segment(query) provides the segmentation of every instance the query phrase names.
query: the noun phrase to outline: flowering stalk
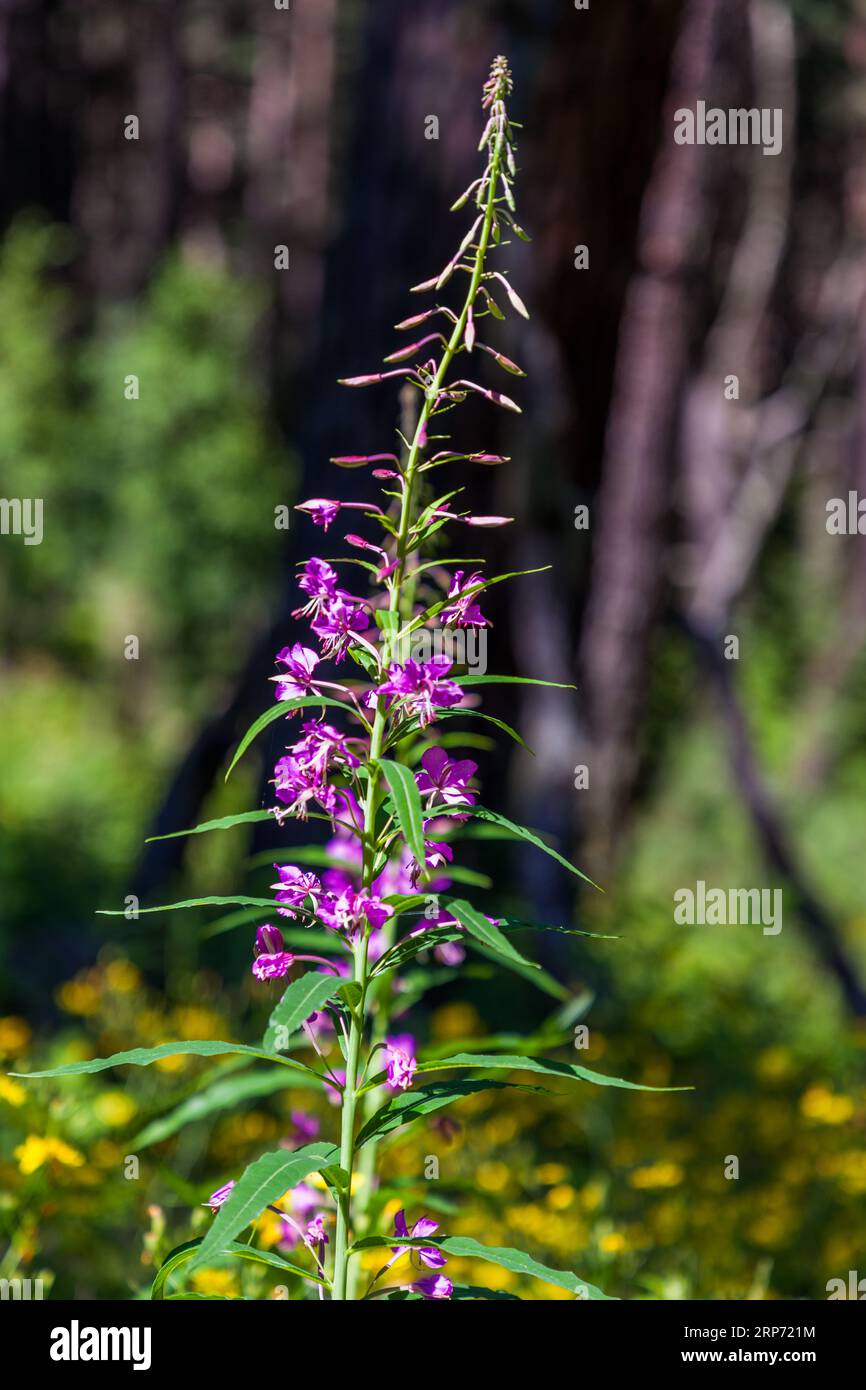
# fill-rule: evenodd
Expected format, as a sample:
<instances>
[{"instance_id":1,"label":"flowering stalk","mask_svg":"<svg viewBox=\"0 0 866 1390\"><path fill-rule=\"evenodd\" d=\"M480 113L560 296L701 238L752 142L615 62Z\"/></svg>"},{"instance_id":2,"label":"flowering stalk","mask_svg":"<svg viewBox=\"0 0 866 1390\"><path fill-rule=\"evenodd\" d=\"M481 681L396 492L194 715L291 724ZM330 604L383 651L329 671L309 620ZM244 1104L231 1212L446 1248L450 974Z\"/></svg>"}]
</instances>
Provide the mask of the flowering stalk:
<instances>
[{"instance_id":1,"label":"flowering stalk","mask_svg":"<svg viewBox=\"0 0 866 1390\"><path fill-rule=\"evenodd\" d=\"M496 207L499 176L508 125L504 101L511 81L504 62L494 70L491 102L493 127L485 176L487 191L481 230L473 259L469 286L461 309L429 385L424 388L424 399L413 437L405 469L396 546L396 568L390 588L388 611L398 616L406 572L408 539L413 515L413 499L418 467L425 447L429 421L439 405L442 388L456 354L465 344L466 327L481 283ZM387 716L385 700L377 698L370 744L370 771L365 808L365 853L363 882L366 889L372 885L373 859L368 847L374 843L378 768ZM364 1024L367 999L366 951L356 954L356 978L362 989L361 1014L352 1020L347 1068L347 1093L355 1086L358 1049ZM338 1207L335 1252L334 1299L346 1297L346 1247L351 1198L350 1189ZM352 1176L354 1155L353 1144L354 1105L344 1102L341 1141L341 1166ZM386 670L390 663L390 629L386 629L383 644L382 665Z\"/></svg>"},{"instance_id":2,"label":"flowering stalk","mask_svg":"<svg viewBox=\"0 0 866 1390\"><path fill-rule=\"evenodd\" d=\"M570 1063L504 1054L492 1040L486 1052L426 1058L410 1036L392 1034L392 1015L401 1004L399 972L406 963L435 960L455 969L470 948L535 978L548 993L562 990L513 945L512 930L535 925L487 915L463 899L446 896L461 871L454 858L466 823L478 817L509 839L522 838L582 879L583 874L532 832L479 804L473 761L449 756L439 728L451 718L488 717L467 701L467 686L523 678L452 674L452 658L439 652L424 660L404 655L415 634L433 638L444 628L488 628L481 606L487 587L513 575L486 577L475 561L427 559L434 537L446 523L490 527L510 520L452 509L459 487L429 501L420 495L420 475L457 462L496 465L507 460L490 453L463 454L431 430L472 391L505 409L520 410L509 396L451 372L458 358L480 352L509 374L524 375L514 361L479 339L479 330L504 315L495 297L503 291L512 309L527 315L507 276L487 265L504 232L524 237L514 218L514 127L505 108L512 81L505 59L497 57L483 89L485 169L453 206L457 211L473 198L477 215L443 271L414 290L439 292L457 275L469 277L459 311L440 302L397 325L404 332L443 318L451 332L432 331L386 358L393 370L345 380L352 387L396 378L421 394L414 428L401 430L402 453L345 454L333 461L344 467L368 467L383 484L383 505L313 498L298 506L326 533L348 508L384 532L376 542L350 531L344 538L370 580L370 593L358 597L342 587L334 562L311 556L298 578L305 601L294 616L307 618L319 651L298 642L277 654L276 701L243 738L229 771L261 731L277 719L301 731L274 768L273 810L224 818L195 829L214 830L261 816L321 820L331 827L322 877L298 864L277 864L273 899L237 899L283 918L284 926L262 922L256 931L252 972L263 988L287 979L260 1048L211 1041L170 1043L60 1068L44 1075L92 1071L124 1062L145 1066L166 1055L239 1053L318 1083L340 1110L339 1145L318 1138L318 1120L296 1115L294 1134L214 1192L208 1202L216 1217L206 1236L171 1253L154 1281L152 1297L159 1297L177 1265L238 1253L235 1240L250 1223L259 1233L265 1212L280 1223L279 1256L245 1243L242 1256L286 1269L318 1297L355 1298L360 1287L357 1255L381 1248L383 1262L361 1297L447 1299L454 1289L443 1269L449 1254L468 1255L526 1273L526 1255L438 1234L438 1225L423 1213L409 1226L404 1210L396 1213L393 1232L376 1232L378 1144L392 1130L421 1120L465 1094L465 1082L426 1081L426 1073L476 1070L475 1090L507 1083L484 1080L490 1072L528 1071L586 1083L633 1086ZM587 1298L605 1296L573 1275L529 1262L533 1272ZM307 950L310 927L333 945L333 958ZM298 1057L294 1036L309 1043L309 1062ZM393 1283L407 1261L411 1279ZM521 741L509 726L495 719L496 727ZM345 674L347 657L362 678ZM319 1190L305 1181L317 1173Z\"/></svg>"}]
</instances>

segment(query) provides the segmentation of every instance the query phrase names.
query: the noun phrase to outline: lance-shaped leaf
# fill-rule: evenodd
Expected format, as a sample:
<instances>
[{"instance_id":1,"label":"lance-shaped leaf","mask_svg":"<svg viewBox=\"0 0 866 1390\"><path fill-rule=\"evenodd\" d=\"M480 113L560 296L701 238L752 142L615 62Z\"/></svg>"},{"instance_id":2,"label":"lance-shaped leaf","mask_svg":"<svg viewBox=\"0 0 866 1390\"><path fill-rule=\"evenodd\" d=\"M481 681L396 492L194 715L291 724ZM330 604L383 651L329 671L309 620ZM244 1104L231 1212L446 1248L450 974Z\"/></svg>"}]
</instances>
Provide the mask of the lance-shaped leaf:
<instances>
[{"instance_id":1,"label":"lance-shaped leaf","mask_svg":"<svg viewBox=\"0 0 866 1390\"><path fill-rule=\"evenodd\" d=\"M371 1139L379 1138L395 1129L421 1118L467 1096L491 1089L517 1089L538 1094L549 1094L544 1088L482 1079L475 1081L435 1082L395 1095L384 1104L362 1128L356 1139L356 1149L361 1147Z\"/></svg>"},{"instance_id":2,"label":"lance-shaped leaf","mask_svg":"<svg viewBox=\"0 0 866 1390\"><path fill-rule=\"evenodd\" d=\"M281 701L270 707L254 721L239 743L225 776L226 782L241 758L261 732L278 719L289 715L293 710L324 706L339 708L352 715L357 716L357 711L344 702L331 698L317 695L306 697L299 697Z\"/></svg>"},{"instance_id":3,"label":"lance-shaped leaf","mask_svg":"<svg viewBox=\"0 0 866 1390\"><path fill-rule=\"evenodd\" d=\"M435 1237L419 1237L369 1236L358 1241L349 1249L352 1254L383 1247L393 1248L397 1243L402 1248L411 1249L433 1247L452 1257L479 1259L509 1270L514 1273L530 1276L567 1290L580 1299L613 1301L599 1289L570 1271L557 1270L542 1264L521 1251L511 1248L487 1246L470 1237L458 1236Z\"/></svg>"},{"instance_id":4,"label":"lance-shaped leaf","mask_svg":"<svg viewBox=\"0 0 866 1390\"><path fill-rule=\"evenodd\" d=\"M446 1254L455 1258L472 1258L496 1265L519 1275L526 1275L567 1290L578 1299L590 1301L616 1301L597 1287L570 1271L561 1271L542 1264L523 1252L512 1248L487 1246L470 1237L452 1236L437 1243Z\"/></svg>"},{"instance_id":5,"label":"lance-shaped leaf","mask_svg":"<svg viewBox=\"0 0 866 1390\"><path fill-rule=\"evenodd\" d=\"M444 904L446 911L450 912L473 937L495 953L521 965L535 969L541 969L536 963L529 960L516 950L497 926L465 900L449 899Z\"/></svg>"},{"instance_id":6,"label":"lance-shaped leaf","mask_svg":"<svg viewBox=\"0 0 866 1390\"><path fill-rule=\"evenodd\" d=\"M520 684L542 686L554 688L574 690L577 686L557 682L518 676L492 675L470 673L454 677L455 682L462 686L485 684Z\"/></svg>"},{"instance_id":7,"label":"lance-shaped leaf","mask_svg":"<svg viewBox=\"0 0 866 1390\"><path fill-rule=\"evenodd\" d=\"M252 1070L221 1078L207 1088L189 1097L169 1112L154 1119L130 1141L130 1147L136 1151L164 1141L190 1124L201 1121L251 1099L269 1095L287 1086L287 1078L283 1072L275 1068ZM291 1085L306 1085L319 1087L322 1078L311 1070L307 1076L300 1071Z\"/></svg>"},{"instance_id":8,"label":"lance-shaped leaf","mask_svg":"<svg viewBox=\"0 0 866 1390\"><path fill-rule=\"evenodd\" d=\"M459 1053L452 1056L419 1064L418 1073L460 1068L474 1068L532 1072L551 1077L557 1077L575 1081L585 1081L596 1085L643 1091L681 1091L694 1089L690 1087L663 1087L644 1085L594 1071L583 1066L576 1064L510 1054L481 1054Z\"/></svg>"},{"instance_id":9,"label":"lance-shaped leaf","mask_svg":"<svg viewBox=\"0 0 866 1390\"><path fill-rule=\"evenodd\" d=\"M593 887L603 891L595 882L532 831L485 807L476 805L459 807L459 813L477 818L506 830L515 837L530 843L550 856L571 873L582 879ZM438 813L444 815L449 813L447 808L440 808Z\"/></svg>"},{"instance_id":10,"label":"lance-shaped leaf","mask_svg":"<svg viewBox=\"0 0 866 1390\"><path fill-rule=\"evenodd\" d=\"M281 1272L299 1276L321 1285L326 1284L319 1274L306 1269L272 1252L233 1242L228 1245L221 1255L234 1257L273 1267ZM153 1281L150 1294L151 1300L170 1299L177 1296L165 1294L166 1282L173 1272L193 1258L203 1242L204 1237L177 1246L166 1258Z\"/></svg>"},{"instance_id":11,"label":"lance-shaped leaf","mask_svg":"<svg viewBox=\"0 0 866 1390\"><path fill-rule=\"evenodd\" d=\"M382 759L379 764L387 780L399 826L418 864L424 866L425 854L421 800L414 776L410 769L399 763Z\"/></svg>"},{"instance_id":12,"label":"lance-shaped leaf","mask_svg":"<svg viewBox=\"0 0 866 1390\"><path fill-rule=\"evenodd\" d=\"M106 1058L98 1058L66 1064L50 1069L25 1073L9 1073L23 1079L44 1078L97 1073L111 1067L123 1065L148 1066L166 1057L181 1055L192 1055L206 1057L238 1054L278 1063L293 1070L316 1073L301 1063L266 1050L237 1043L210 1040L169 1042L149 1048L137 1048L116 1053Z\"/></svg>"},{"instance_id":13,"label":"lance-shaped leaf","mask_svg":"<svg viewBox=\"0 0 866 1390\"><path fill-rule=\"evenodd\" d=\"M218 818L202 823L194 827L159 835L148 837L145 843L150 843L197 834L220 830L227 830L243 824L250 824L272 819L272 812L268 810L260 810L239 813Z\"/></svg>"},{"instance_id":14,"label":"lance-shaped leaf","mask_svg":"<svg viewBox=\"0 0 866 1390\"><path fill-rule=\"evenodd\" d=\"M149 914L207 906L230 906L260 908L274 910L275 904L273 899L240 895L233 896L214 896L185 900L169 904L137 909L139 915ZM107 910L102 909L97 911L97 915L125 916L126 909Z\"/></svg>"},{"instance_id":15,"label":"lance-shaped leaf","mask_svg":"<svg viewBox=\"0 0 866 1390\"><path fill-rule=\"evenodd\" d=\"M277 1051L277 1039L281 1032L285 1037L295 1030L313 1013L318 1011L329 999L333 998L345 982L337 975L309 971L290 984L271 1014L268 1027L263 1038L263 1047L270 1052Z\"/></svg>"},{"instance_id":16,"label":"lance-shaped leaf","mask_svg":"<svg viewBox=\"0 0 866 1390\"><path fill-rule=\"evenodd\" d=\"M303 1180L309 1173L331 1165L339 1159L339 1151L333 1144L318 1142L294 1151L282 1149L264 1154L248 1166L217 1213L213 1224L193 1258L193 1264L199 1266L223 1251L245 1227L266 1208Z\"/></svg>"}]
</instances>

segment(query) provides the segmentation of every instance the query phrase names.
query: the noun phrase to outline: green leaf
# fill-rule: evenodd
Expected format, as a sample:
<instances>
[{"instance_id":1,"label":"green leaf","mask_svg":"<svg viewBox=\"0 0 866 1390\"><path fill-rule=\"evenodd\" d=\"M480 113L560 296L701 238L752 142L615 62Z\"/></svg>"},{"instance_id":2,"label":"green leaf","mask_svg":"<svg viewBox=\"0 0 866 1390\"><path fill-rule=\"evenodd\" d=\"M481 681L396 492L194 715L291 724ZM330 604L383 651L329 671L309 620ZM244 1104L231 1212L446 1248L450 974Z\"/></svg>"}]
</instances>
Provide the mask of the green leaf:
<instances>
[{"instance_id":1,"label":"green leaf","mask_svg":"<svg viewBox=\"0 0 866 1390\"><path fill-rule=\"evenodd\" d=\"M436 1082L393 1096L378 1110L362 1128L356 1139L356 1149L361 1147L372 1138L379 1138L395 1129L407 1124L469 1095L492 1089L518 1089L539 1094L548 1094L543 1088L485 1080L474 1081Z\"/></svg>"},{"instance_id":2,"label":"green leaf","mask_svg":"<svg viewBox=\"0 0 866 1390\"><path fill-rule=\"evenodd\" d=\"M470 673L452 678L460 686L487 684L515 684L542 686L554 688L574 690L578 687L571 684L562 683L518 676L507 676Z\"/></svg>"},{"instance_id":3,"label":"green leaf","mask_svg":"<svg viewBox=\"0 0 866 1390\"><path fill-rule=\"evenodd\" d=\"M556 1270L541 1264L522 1252L514 1249L486 1246L472 1238L463 1236L441 1237L397 1238L393 1236L371 1236L358 1241L351 1248L351 1254L381 1247L419 1248L432 1246L455 1258L477 1258L507 1269L514 1273L528 1275L565 1289L587 1300L613 1301L599 1289L571 1272Z\"/></svg>"},{"instance_id":4,"label":"green leaf","mask_svg":"<svg viewBox=\"0 0 866 1390\"><path fill-rule=\"evenodd\" d=\"M638 1091L680 1091L694 1089L690 1087L660 1087L644 1085L593 1071L580 1065L517 1055L458 1053L451 1057L419 1063L418 1073L465 1067L514 1071L527 1071L548 1076Z\"/></svg>"},{"instance_id":5,"label":"green leaf","mask_svg":"<svg viewBox=\"0 0 866 1390\"><path fill-rule=\"evenodd\" d=\"M379 764L389 785L396 816L407 843L419 865L425 865L425 855L421 800L413 773L402 764L388 760L381 760Z\"/></svg>"},{"instance_id":6,"label":"green leaf","mask_svg":"<svg viewBox=\"0 0 866 1390\"><path fill-rule=\"evenodd\" d=\"M254 907L275 910L274 899L236 895L234 896L212 896L180 901L174 903L138 909L139 915L158 913L204 906L225 906ZM98 910L97 915L126 916L126 909L110 910Z\"/></svg>"},{"instance_id":7,"label":"green leaf","mask_svg":"<svg viewBox=\"0 0 866 1390\"><path fill-rule=\"evenodd\" d=\"M461 814L468 814L501 828L542 850L570 872L582 879L593 887L603 891L596 883L532 831L485 807L474 805L459 808Z\"/></svg>"},{"instance_id":8,"label":"green leaf","mask_svg":"<svg viewBox=\"0 0 866 1390\"><path fill-rule=\"evenodd\" d=\"M225 776L226 782L241 758L260 733L278 718L285 717L293 710L314 707L332 707L339 708L357 717L357 711L344 702L322 696L311 696L295 698L279 702L268 709L254 721L239 743Z\"/></svg>"},{"instance_id":9,"label":"green leaf","mask_svg":"<svg viewBox=\"0 0 866 1390\"><path fill-rule=\"evenodd\" d=\"M155 836L148 837L145 843L150 843L218 830L226 830L242 824L249 824L268 820L273 818L272 812L268 810L242 812L234 815L229 815L202 823L192 828Z\"/></svg>"},{"instance_id":10,"label":"green leaf","mask_svg":"<svg viewBox=\"0 0 866 1390\"><path fill-rule=\"evenodd\" d=\"M232 1242L220 1255L244 1259L270 1266L282 1272L300 1276L316 1283L324 1285L324 1280L316 1273L307 1270L271 1252ZM178 1246L168 1255L157 1273L152 1285L150 1295L151 1301L174 1297L165 1294L164 1290L168 1279L175 1270L194 1257L204 1238L199 1238Z\"/></svg>"},{"instance_id":11,"label":"green leaf","mask_svg":"<svg viewBox=\"0 0 866 1390\"><path fill-rule=\"evenodd\" d=\"M241 1044L210 1040L200 1041L180 1041L161 1044L150 1048L137 1048L117 1053L105 1058L98 1058L66 1064L51 1069L26 1073L9 1073L23 1079L50 1078L68 1075L93 1074L118 1065L148 1066L164 1057L179 1055L213 1056L239 1054L270 1061L295 1070L308 1071L312 1070L296 1061L262 1049Z\"/></svg>"},{"instance_id":12,"label":"green leaf","mask_svg":"<svg viewBox=\"0 0 866 1390\"><path fill-rule=\"evenodd\" d=\"M498 955L527 967L541 969L536 963L528 960L515 949L497 926L465 900L449 899L445 901L445 910L450 911L472 936Z\"/></svg>"},{"instance_id":13,"label":"green leaf","mask_svg":"<svg viewBox=\"0 0 866 1390\"><path fill-rule=\"evenodd\" d=\"M436 1244L447 1254L457 1258L476 1258L509 1270L514 1273L528 1275L572 1292L577 1297L591 1301L615 1301L595 1286L582 1279L571 1271L561 1271L543 1265L523 1252L510 1248L488 1247L470 1237L454 1236L439 1241L431 1240L430 1244Z\"/></svg>"},{"instance_id":14,"label":"green leaf","mask_svg":"<svg viewBox=\"0 0 866 1390\"><path fill-rule=\"evenodd\" d=\"M533 749L529 746L518 732L507 722L479 710L459 709L444 711L437 717L447 719L461 717L480 718L493 725L506 734L533 757L535 756Z\"/></svg>"},{"instance_id":15,"label":"green leaf","mask_svg":"<svg viewBox=\"0 0 866 1390\"><path fill-rule=\"evenodd\" d=\"M253 1221L266 1207L280 1199L284 1193L299 1183L311 1172L334 1163L339 1157L339 1150L332 1144L317 1142L292 1152L283 1149L263 1154L246 1168L227 1199L219 1209L212 1225L193 1258L195 1265L200 1266L229 1247L236 1235Z\"/></svg>"},{"instance_id":16,"label":"green leaf","mask_svg":"<svg viewBox=\"0 0 866 1390\"><path fill-rule=\"evenodd\" d=\"M287 1086L287 1077L277 1069L257 1069L219 1079L206 1089L189 1097L168 1113L153 1120L130 1141L130 1147L139 1150L163 1141L187 1126L250 1099L268 1095ZM311 1071L307 1079L298 1078L298 1084L319 1085L319 1075Z\"/></svg>"},{"instance_id":17,"label":"green leaf","mask_svg":"<svg viewBox=\"0 0 866 1390\"><path fill-rule=\"evenodd\" d=\"M263 1047L271 1053L277 1052L276 1040L278 1029L290 1033L300 1026L310 1014L318 1011L329 999L333 998L345 982L340 976L309 971L290 984L271 1014L268 1027L263 1038Z\"/></svg>"}]
</instances>

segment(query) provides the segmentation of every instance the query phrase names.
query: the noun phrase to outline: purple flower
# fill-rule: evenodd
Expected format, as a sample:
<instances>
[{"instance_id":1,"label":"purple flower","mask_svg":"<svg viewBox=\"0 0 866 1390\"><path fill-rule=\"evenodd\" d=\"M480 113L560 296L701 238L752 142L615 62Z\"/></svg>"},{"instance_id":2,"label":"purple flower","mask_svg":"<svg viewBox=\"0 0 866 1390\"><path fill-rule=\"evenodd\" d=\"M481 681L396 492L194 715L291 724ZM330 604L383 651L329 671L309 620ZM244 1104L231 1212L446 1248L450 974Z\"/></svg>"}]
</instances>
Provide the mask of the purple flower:
<instances>
[{"instance_id":1,"label":"purple flower","mask_svg":"<svg viewBox=\"0 0 866 1390\"><path fill-rule=\"evenodd\" d=\"M479 583L483 583L483 574L476 572L464 581L464 571L457 571L454 575L447 599L454 601L440 611L440 620L443 625L453 625L459 628L478 627L487 627L491 625L481 612L476 601Z\"/></svg>"},{"instance_id":2,"label":"purple flower","mask_svg":"<svg viewBox=\"0 0 866 1390\"><path fill-rule=\"evenodd\" d=\"M331 602L336 596L338 579L337 573L328 562L316 557L311 557L305 564L298 582L302 591L309 596L309 602L303 607L293 612L294 617L309 616L314 617L318 615L324 606Z\"/></svg>"},{"instance_id":3,"label":"purple flower","mask_svg":"<svg viewBox=\"0 0 866 1390\"><path fill-rule=\"evenodd\" d=\"M340 502L330 499L314 498L297 505L295 509L309 514L315 525L320 526L326 532L340 510Z\"/></svg>"},{"instance_id":4,"label":"purple flower","mask_svg":"<svg viewBox=\"0 0 866 1390\"><path fill-rule=\"evenodd\" d=\"M216 1213L228 1198L236 1184L236 1180L231 1180L212 1193L208 1200L204 1205L209 1205L213 1213Z\"/></svg>"},{"instance_id":5,"label":"purple flower","mask_svg":"<svg viewBox=\"0 0 866 1390\"><path fill-rule=\"evenodd\" d=\"M423 869L429 871L443 866L446 862L450 863L453 859L453 849L446 843L425 839L425 861ZM409 880L413 890L417 888L422 872L422 866L412 857L409 866Z\"/></svg>"},{"instance_id":6,"label":"purple flower","mask_svg":"<svg viewBox=\"0 0 866 1390\"><path fill-rule=\"evenodd\" d=\"M323 643L323 656L341 662L355 634L366 630L369 625L368 617L359 602L341 591L322 608L311 624L312 630Z\"/></svg>"},{"instance_id":7,"label":"purple flower","mask_svg":"<svg viewBox=\"0 0 866 1390\"><path fill-rule=\"evenodd\" d=\"M381 927L391 915L391 909L377 897L363 892L356 892L351 888L346 888L338 895L326 894L319 905L319 915L325 926L342 933L351 941L364 929L365 920L373 928Z\"/></svg>"},{"instance_id":8,"label":"purple flower","mask_svg":"<svg viewBox=\"0 0 866 1390\"><path fill-rule=\"evenodd\" d=\"M414 1074L417 1068L417 1059L414 1055L414 1039L407 1035L386 1039L387 1075L387 1083L392 1089L405 1091L412 1085Z\"/></svg>"},{"instance_id":9,"label":"purple flower","mask_svg":"<svg viewBox=\"0 0 866 1390\"><path fill-rule=\"evenodd\" d=\"M280 915L294 918L296 914L291 909L303 906L307 897L311 899L314 910L322 890L322 885L316 875L310 872L305 872L293 865L280 866L275 864L279 879L278 883L270 886L276 890L276 901L284 905L277 909Z\"/></svg>"},{"instance_id":10,"label":"purple flower","mask_svg":"<svg viewBox=\"0 0 866 1390\"><path fill-rule=\"evenodd\" d=\"M316 689L311 675L321 659L316 652L296 642L291 648L285 647L277 654L275 660L286 667L285 675L271 678L276 681L276 700L281 701L307 696Z\"/></svg>"},{"instance_id":11,"label":"purple flower","mask_svg":"<svg viewBox=\"0 0 866 1390\"><path fill-rule=\"evenodd\" d=\"M307 806L310 801L317 801L329 815L333 813L336 802L336 794L333 787L323 782L314 767L291 755L279 759L274 771L275 793L279 801L283 802L285 809L275 808L275 815L279 822L293 814L303 821L307 816Z\"/></svg>"},{"instance_id":12,"label":"purple flower","mask_svg":"<svg viewBox=\"0 0 866 1390\"><path fill-rule=\"evenodd\" d=\"M391 666L388 679L375 693L395 696L403 699L407 710L417 714L422 728L433 722L437 708L448 708L460 703L464 695L457 683L445 679L452 666L451 659L440 653L424 663L410 659L402 666L395 664Z\"/></svg>"},{"instance_id":13,"label":"purple flower","mask_svg":"<svg viewBox=\"0 0 866 1390\"><path fill-rule=\"evenodd\" d=\"M329 1243L329 1239L324 1226L324 1217L320 1212L307 1224L305 1239L308 1244L313 1245L318 1244L321 1246Z\"/></svg>"},{"instance_id":14,"label":"purple flower","mask_svg":"<svg viewBox=\"0 0 866 1390\"><path fill-rule=\"evenodd\" d=\"M255 957L252 967L252 973L257 980L262 981L285 976L294 962L294 956L284 949L284 938L280 929L269 924L258 927L254 948Z\"/></svg>"},{"instance_id":15,"label":"purple flower","mask_svg":"<svg viewBox=\"0 0 866 1390\"><path fill-rule=\"evenodd\" d=\"M437 1222L426 1216L419 1218L410 1229L407 1225L404 1210L401 1209L394 1217L395 1237L407 1239L422 1239L433 1234L439 1227ZM432 1269L441 1269L447 1262L446 1258L438 1247L420 1247L398 1246L392 1248L393 1259L389 1265L408 1252Z\"/></svg>"},{"instance_id":16,"label":"purple flower","mask_svg":"<svg viewBox=\"0 0 866 1390\"><path fill-rule=\"evenodd\" d=\"M453 1283L445 1276L440 1274L422 1277L408 1286L411 1291L421 1294L425 1299L450 1299L453 1293Z\"/></svg>"},{"instance_id":17,"label":"purple flower","mask_svg":"<svg viewBox=\"0 0 866 1390\"><path fill-rule=\"evenodd\" d=\"M472 805L476 797L468 788L468 783L477 770L477 764L469 760L451 761L443 749L434 747L425 751L421 760L421 770L416 775L416 783L422 796L429 796L428 810L437 804L454 805Z\"/></svg>"}]
</instances>

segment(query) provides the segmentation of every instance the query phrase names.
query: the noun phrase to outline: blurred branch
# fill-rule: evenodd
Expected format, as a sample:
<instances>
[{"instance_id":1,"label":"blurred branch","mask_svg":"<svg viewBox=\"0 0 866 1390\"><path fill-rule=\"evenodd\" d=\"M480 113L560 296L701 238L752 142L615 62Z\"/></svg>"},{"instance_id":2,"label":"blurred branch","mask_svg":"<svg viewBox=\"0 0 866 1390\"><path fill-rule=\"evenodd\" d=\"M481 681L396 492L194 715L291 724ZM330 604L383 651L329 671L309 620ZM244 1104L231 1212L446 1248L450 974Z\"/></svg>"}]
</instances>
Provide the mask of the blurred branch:
<instances>
[{"instance_id":1,"label":"blurred branch","mask_svg":"<svg viewBox=\"0 0 866 1390\"><path fill-rule=\"evenodd\" d=\"M706 146L673 144L672 113L680 107L692 107L712 89L719 27L730 7L715 0L693 0L686 7L674 55L669 94L663 118L660 150L644 197L637 251L638 270L629 288L623 313L598 501L589 600L577 664L585 687L591 754L591 832L603 862L621 831L639 760L634 735L648 682L649 652L663 581L663 542L670 491L675 419L692 328L694 278L705 261L710 240L706 202Z\"/></svg>"}]
</instances>

